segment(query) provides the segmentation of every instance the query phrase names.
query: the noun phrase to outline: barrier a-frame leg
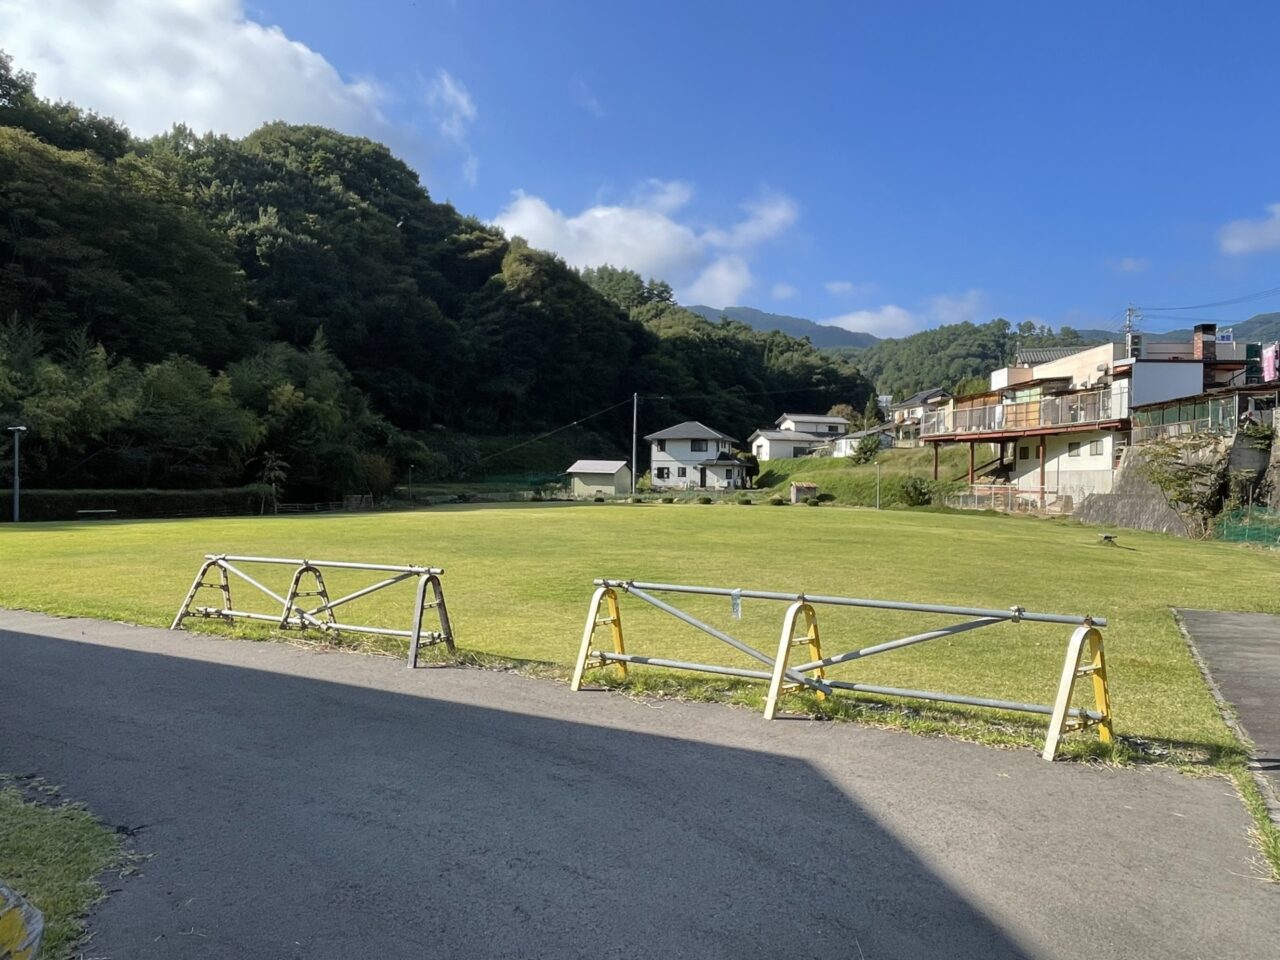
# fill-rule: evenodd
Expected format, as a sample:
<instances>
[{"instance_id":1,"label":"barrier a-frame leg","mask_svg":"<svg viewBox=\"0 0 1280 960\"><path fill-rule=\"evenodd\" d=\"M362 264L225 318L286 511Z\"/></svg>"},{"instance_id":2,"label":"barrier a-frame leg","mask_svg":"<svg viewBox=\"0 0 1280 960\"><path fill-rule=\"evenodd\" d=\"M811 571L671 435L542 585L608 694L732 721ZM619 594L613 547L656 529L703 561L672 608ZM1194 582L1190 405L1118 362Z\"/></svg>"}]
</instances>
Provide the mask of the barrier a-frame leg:
<instances>
[{"instance_id":1,"label":"barrier a-frame leg","mask_svg":"<svg viewBox=\"0 0 1280 960\"><path fill-rule=\"evenodd\" d=\"M799 645L807 647L811 660L822 660L820 639L815 610L811 605L802 601L798 601L790 606L784 619L777 656L774 662L773 671L764 713L765 720L774 720L779 696L785 691L800 688L798 683L784 684L784 677L788 669L791 650ZM796 636L796 622L803 615L805 630L804 635ZM825 677L825 669L819 668L813 674L819 678ZM819 699L825 698L823 691L814 691Z\"/></svg>"},{"instance_id":2,"label":"barrier a-frame leg","mask_svg":"<svg viewBox=\"0 0 1280 960\"><path fill-rule=\"evenodd\" d=\"M1092 626L1081 626L1074 631L1070 639L1049 728L1042 754L1043 759L1051 761L1055 758L1060 741L1067 731L1097 725L1100 743L1112 742L1114 732L1106 673L1104 647L1101 633ZM1092 676L1095 706L1094 711L1099 715L1098 719L1068 716L1075 684L1078 678ZM1082 665L1087 646L1088 663Z\"/></svg>"},{"instance_id":3,"label":"barrier a-frame leg","mask_svg":"<svg viewBox=\"0 0 1280 960\"><path fill-rule=\"evenodd\" d=\"M284 629L294 625L303 630L309 625L304 617L305 609L299 608L295 601L301 597L316 597L324 604L319 609L324 617L324 625L336 622L333 612L329 607L330 599L320 570L309 564L304 564L295 571L283 608L280 627ZM302 578L309 575L313 578L314 591L301 591ZM297 613L297 624L291 624L291 618Z\"/></svg>"},{"instance_id":4,"label":"barrier a-frame leg","mask_svg":"<svg viewBox=\"0 0 1280 960\"><path fill-rule=\"evenodd\" d=\"M595 590L588 611L581 645L570 687L572 691L579 692L592 650L592 641L595 630L606 625L611 628L614 652L625 653L625 649L619 603L616 592L611 588L602 586ZM626 665L623 661L614 664L618 669L620 678L626 678ZM606 605L608 616L600 617L600 611L602 603ZM603 662L590 666L604 666Z\"/></svg>"},{"instance_id":5,"label":"barrier a-frame leg","mask_svg":"<svg viewBox=\"0 0 1280 960\"><path fill-rule=\"evenodd\" d=\"M417 667L420 647L424 636L422 628L425 610L435 609L441 629L437 632L429 632L426 636L428 645L444 642L449 652L454 654L455 648L450 621L440 580L435 574L424 574L419 579L416 596L415 613L411 634L407 665L411 670ZM427 599L427 587L432 588L431 600Z\"/></svg>"},{"instance_id":6,"label":"barrier a-frame leg","mask_svg":"<svg viewBox=\"0 0 1280 960\"><path fill-rule=\"evenodd\" d=\"M190 609L192 603L195 599L199 589L218 586L223 596L223 610L232 610L230 587L227 572L217 558L206 560L201 566L170 627L171 630L179 629L184 619L194 614ZM218 584L206 583L204 579L208 571L215 566L219 569L220 579Z\"/></svg>"}]
</instances>

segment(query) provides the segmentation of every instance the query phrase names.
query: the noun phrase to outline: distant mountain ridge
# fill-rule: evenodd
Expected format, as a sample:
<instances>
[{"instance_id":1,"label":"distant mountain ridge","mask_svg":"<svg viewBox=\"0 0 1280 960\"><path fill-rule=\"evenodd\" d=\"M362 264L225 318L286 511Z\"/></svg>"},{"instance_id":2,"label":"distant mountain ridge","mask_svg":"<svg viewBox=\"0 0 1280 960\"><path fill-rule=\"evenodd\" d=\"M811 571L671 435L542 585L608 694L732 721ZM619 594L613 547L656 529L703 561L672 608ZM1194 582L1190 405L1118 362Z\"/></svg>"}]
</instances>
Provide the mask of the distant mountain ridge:
<instances>
[{"instance_id":1,"label":"distant mountain ridge","mask_svg":"<svg viewBox=\"0 0 1280 960\"><path fill-rule=\"evenodd\" d=\"M880 338L868 333L849 331L836 326L820 324L808 319L766 312L755 308L738 306L718 309L703 305L696 305L685 308L713 322L718 322L723 315L761 331L778 330L795 337L807 337L815 347L847 347L866 348L880 342Z\"/></svg>"},{"instance_id":2,"label":"distant mountain ridge","mask_svg":"<svg viewBox=\"0 0 1280 960\"><path fill-rule=\"evenodd\" d=\"M1218 331L1231 330L1235 340L1245 342L1268 342L1280 340L1280 311L1256 315L1240 323L1218 322ZM1158 341L1190 341L1192 334L1192 327L1159 333L1144 333L1148 339Z\"/></svg>"}]
</instances>

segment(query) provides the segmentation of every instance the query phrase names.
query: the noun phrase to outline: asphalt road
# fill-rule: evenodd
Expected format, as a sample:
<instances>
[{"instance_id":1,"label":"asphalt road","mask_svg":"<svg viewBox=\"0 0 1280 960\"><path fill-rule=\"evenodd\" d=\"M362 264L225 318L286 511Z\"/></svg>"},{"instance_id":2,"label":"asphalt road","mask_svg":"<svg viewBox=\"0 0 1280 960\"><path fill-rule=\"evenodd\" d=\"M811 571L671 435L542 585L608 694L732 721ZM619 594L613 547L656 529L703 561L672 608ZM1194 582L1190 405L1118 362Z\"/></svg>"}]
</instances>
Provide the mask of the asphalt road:
<instances>
[{"instance_id":1,"label":"asphalt road","mask_svg":"<svg viewBox=\"0 0 1280 960\"><path fill-rule=\"evenodd\" d=\"M1270 787L1272 810L1280 810L1280 616L1252 613L1180 610L1179 614L1221 698L1231 705L1241 728L1253 744L1253 765Z\"/></svg>"},{"instance_id":2,"label":"asphalt road","mask_svg":"<svg viewBox=\"0 0 1280 960\"><path fill-rule=\"evenodd\" d=\"M1004 751L852 725L791 720L770 724L742 708L636 701L605 693L571 694L563 684L464 669L407 671L398 661L15 613L0 613L0 770L47 776L110 822L134 830L133 849L149 856L141 875L123 880L90 920L95 958L579 957L823 958L1228 958L1268 956L1280 939L1280 887L1262 881L1243 806L1224 780L1043 761L1029 750Z\"/></svg>"}]
</instances>

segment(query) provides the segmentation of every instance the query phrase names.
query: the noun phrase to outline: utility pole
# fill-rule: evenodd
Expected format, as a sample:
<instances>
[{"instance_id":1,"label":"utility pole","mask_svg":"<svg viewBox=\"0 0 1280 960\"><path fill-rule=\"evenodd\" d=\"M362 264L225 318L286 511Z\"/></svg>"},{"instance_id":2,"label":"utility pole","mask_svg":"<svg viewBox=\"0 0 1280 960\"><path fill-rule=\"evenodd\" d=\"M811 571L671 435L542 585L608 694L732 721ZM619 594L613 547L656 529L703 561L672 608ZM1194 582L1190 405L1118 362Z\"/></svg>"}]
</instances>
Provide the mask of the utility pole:
<instances>
[{"instance_id":1,"label":"utility pole","mask_svg":"<svg viewBox=\"0 0 1280 960\"><path fill-rule=\"evenodd\" d=\"M12 496L12 517L14 524L20 521L20 440L22 435L28 429L24 426L11 426L7 428L13 435L14 450Z\"/></svg>"},{"instance_id":2,"label":"utility pole","mask_svg":"<svg viewBox=\"0 0 1280 960\"><path fill-rule=\"evenodd\" d=\"M633 392L633 422L632 441L631 464L631 495L634 497L636 490L638 463L637 458L638 397L638 392Z\"/></svg>"}]
</instances>

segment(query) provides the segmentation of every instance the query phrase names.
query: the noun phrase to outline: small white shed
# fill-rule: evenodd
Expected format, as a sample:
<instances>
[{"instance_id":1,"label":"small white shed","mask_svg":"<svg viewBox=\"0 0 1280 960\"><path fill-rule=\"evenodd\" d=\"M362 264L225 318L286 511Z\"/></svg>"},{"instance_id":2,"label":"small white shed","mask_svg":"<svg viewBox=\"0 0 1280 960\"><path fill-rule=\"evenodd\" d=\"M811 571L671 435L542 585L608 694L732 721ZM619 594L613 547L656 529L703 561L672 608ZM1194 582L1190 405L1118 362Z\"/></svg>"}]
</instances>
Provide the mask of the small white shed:
<instances>
[{"instance_id":1,"label":"small white shed","mask_svg":"<svg viewBox=\"0 0 1280 960\"><path fill-rule=\"evenodd\" d=\"M574 463L566 472L571 478L572 492L575 497L587 497L599 495L628 495L631 491L631 472L626 461L594 460L583 459Z\"/></svg>"}]
</instances>

